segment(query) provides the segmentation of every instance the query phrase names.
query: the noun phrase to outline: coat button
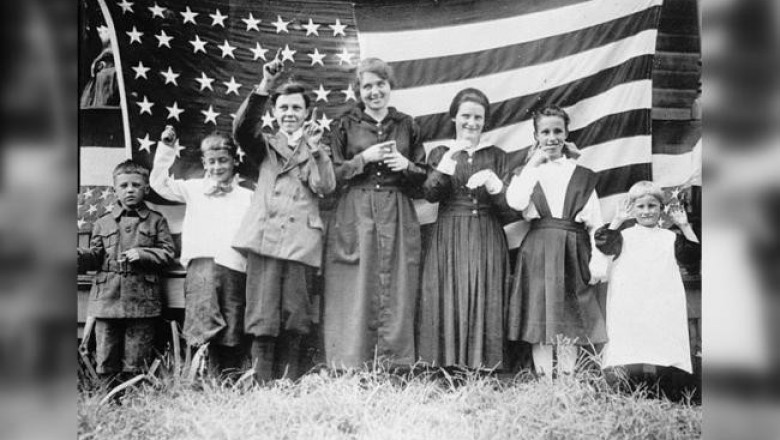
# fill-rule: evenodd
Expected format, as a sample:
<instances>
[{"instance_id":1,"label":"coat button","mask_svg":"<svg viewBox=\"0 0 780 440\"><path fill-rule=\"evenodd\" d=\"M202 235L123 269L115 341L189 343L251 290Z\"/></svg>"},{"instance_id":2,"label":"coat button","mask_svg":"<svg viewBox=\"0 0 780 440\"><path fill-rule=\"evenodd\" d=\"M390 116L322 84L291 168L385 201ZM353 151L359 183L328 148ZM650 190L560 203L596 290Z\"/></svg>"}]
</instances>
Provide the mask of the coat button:
<instances>
[{"instance_id":1,"label":"coat button","mask_svg":"<svg viewBox=\"0 0 780 440\"><path fill-rule=\"evenodd\" d=\"M476 215L478 212L475 208L473 211L472 209L472 214Z\"/></svg>"},{"instance_id":2,"label":"coat button","mask_svg":"<svg viewBox=\"0 0 780 440\"><path fill-rule=\"evenodd\" d=\"M375 174L378 176L381 176L382 172L381 174L381 171L379 171Z\"/></svg>"},{"instance_id":3,"label":"coat button","mask_svg":"<svg viewBox=\"0 0 780 440\"><path fill-rule=\"evenodd\" d=\"M275 196L277 196L281 195L281 191L279 190L275 190L274 193Z\"/></svg>"},{"instance_id":4,"label":"coat button","mask_svg":"<svg viewBox=\"0 0 780 440\"><path fill-rule=\"evenodd\" d=\"M291 216L289 219L290 222L293 223L295 222L295 218Z\"/></svg>"},{"instance_id":5,"label":"coat button","mask_svg":"<svg viewBox=\"0 0 780 440\"><path fill-rule=\"evenodd\" d=\"M376 187L376 189L380 189L381 187L381 185L377 184Z\"/></svg>"}]
</instances>

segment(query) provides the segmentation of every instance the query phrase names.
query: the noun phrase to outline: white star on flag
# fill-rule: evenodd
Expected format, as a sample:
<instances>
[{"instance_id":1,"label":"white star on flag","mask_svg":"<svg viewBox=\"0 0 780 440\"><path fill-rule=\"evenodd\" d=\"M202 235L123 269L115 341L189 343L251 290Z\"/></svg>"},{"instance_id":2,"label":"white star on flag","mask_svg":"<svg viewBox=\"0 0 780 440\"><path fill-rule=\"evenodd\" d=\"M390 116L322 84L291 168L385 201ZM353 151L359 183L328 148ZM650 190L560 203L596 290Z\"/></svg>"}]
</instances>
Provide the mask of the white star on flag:
<instances>
[{"instance_id":1,"label":"white star on flag","mask_svg":"<svg viewBox=\"0 0 780 440\"><path fill-rule=\"evenodd\" d=\"M255 19L250 11L248 18L244 19L242 19L246 25L247 26L246 31L249 31L253 29L257 31L259 31L259 29L258 24L262 21L259 19Z\"/></svg>"},{"instance_id":2,"label":"white star on flag","mask_svg":"<svg viewBox=\"0 0 780 440\"><path fill-rule=\"evenodd\" d=\"M269 51L268 50L263 48L262 47L258 41L255 48L251 49L249 49L253 54L254 57L253 60L257 60L258 58L262 58L265 62L266 58L265 54Z\"/></svg>"},{"instance_id":3,"label":"white star on flag","mask_svg":"<svg viewBox=\"0 0 780 440\"><path fill-rule=\"evenodd\" d=\"M322 61L325 56L325 54L321 54L319 53L317 48L315 48L313 53L307 54L307 56L311 58L311 64L312 66L318 63L322 66L324 66L323 61Z\"/></svg>"},{"instance_id":4,"label":"white star on flag","mask_svg":"<svg viewBox=\"0 0 780 440\"><path fill-rule=\"evenodd\" d=\"M169 113L167 117L167 119L175 119L180 122L179 115L184 112L184 109L179 108L177 103L175 100L173 106L166 106L166 110L167 109Z\"/></svg>"},{"instance_id":5,"label":"white star on flag","mask_svg":"<svg viewBox=\"0 0 780 440\"><path fill-rule=\"evenodd\" d=\"M177 158L180 157L180 152L185 149L187 148L179 143L179 139L176 139L174 146L173 146L175 150L175 155Z\"/></svg>"},{"instance_id":6,"label":"white star on flag","mask_svg":"<svg viewBox=\"0 0 780 440\"><path fill-rule=\"evenodd\" d=\"M165 32L164 30L160 30L160 35L155 35L158 41L158 48L164 46L171 48L170 43L170 42L173 38L172 36L168 36Z\"/></svg>"},{"instance_id":7,"label":"white star on flag","mask_svg":"<svg viewBox=\"0 0 780 440\"><path fill-rule=\"evenodd\" d=\"M187 24L185 23L190 22L193 24L197 24L195 20L195 17L200 14L199 13L191 11L190 7L188 5L185 12L180 12L180 13L183 17L183 24Z\"/></svg>"},{"instance_id":8,"label":"white star on flag","mask_svg":"<svg viewBox=\"0 0 780 440\"><path fill-rule=\"evenodd\" d=\"M316 24L314 23L310 17L308 23L309 24L303 25L301 26L306 29L306 36L310 36L308 35L313 34L319 36L318 32L318 28L322 25Z\"/></svg>"},{"instance_id":9,"label":"white star on flag","mask_svg":"<svg viewBox=\"0 0 780 440\"><path fill-rule=\"evenodd\" d=\"M136 42L140 44L142 43L141 38L142 35L143 37L143 32L139 32L136 27L137 26L133 26L133 30L125 33L130 37L130 44Z\"/></svg>"},{"instance_id":10,"label":"white star on flag","mask_svg":"<svg viewBox=\"0 0 780 440\"><path fill-rule=\"evenodd\" d=\"M180 75L181 74L173 72L170 66L169 66L167 71L160 71L160 73L164 78L165 76L165 84L173 83L176 86L178 86L177 79Z\"/></svg>"},{"instance_id":11,"label":"white star on flag","mask_svg":"<svg viewBox=\"0 0 780 440\"><path fill-rule=\"evenodd\" d=\"M85 190L83 194L85 198L91 198L93 195L93 189L91 188L87 188L89 189Z\"/></svg>"},{"instance_id":12,"label":"white star on flag","mask_svg":"<svg viewBox=\"0 0 780 440\"><path fill-rule=\"evenodd\" d=\"M150 148L154 145L155 142L150 139L148 134L147 132L144 138L136 138L140 144L139 151L145 151L149 154L151 152Z\"/></svg>"},{"instance_id":13,"label":"white star on flag","mask_svg":"<svg viewBox=\"0 0 780 440\"><path fill-rule=\"evenodd\" d=\"M294 62L294 57L293 59L294 54L298 51L292 50L291 50L287 44L286 44L284 49L281 52L282 57L282 61L288 60L292 62Z\"/></svg>"},{"instance_id":14,"label":"white star on flag","mask_svg":"<svg viewBox=\"0 0 780 440\"><path fill-rule=\"evenodd\" d=\"M201 52L206 53L205 46L207 42L202 40L201 41L199 37L196 33L195 38L195 40L192 40L188 42L193 46L193 53L197 53L199 51L203 51Z\"/></svg>"},{"instance_id":15,"label":"white star on flag","mask_svg":"<svg viewBox=\"0 0 780 440\"><path fill-rule=\"evenodd\" d=\"M238 96L238 90L241 86L241 84L237 83L234 78L235 77L231 76L230 81L223 81L223 83L227 88L226 94L234 93Z\"/></svg>"},{"instance_id":16,"label":"white star on flag","mask_svg":"<svg viewBox=\"0 0 780 440\"><path fill-rule=\"evenodd\" d=\"M197 81L200 85L200 91L201 91L205 88L207 88L213 91L213 89L211 83L216 79L208 77L205 73L206 72L202 72L200 78L196 78L195 81Z\"/></svg>"},{"instance_id":17,"label":"white star on flag","mask_svg":"<svg viewBox=\"0 0 780 440\"><path fill-rule=\"evenodd\" d=\"M318 89L313 91L316 95L316 101L324 100L327 104L328 98L328 94L332 91L324 89L323 85L321 84L320 84Z\"/></svg>"},{"instance_id":18,"label":"white star on flag","mask_svg":"<svg viewBox=\"0 0 780 440\"><path fill-rule=\"evenodd\" d=\"M118 6L122 9L123 14L127 13L128 12L132 13L134 12L132 8L132 7L134 3L130 2L126 0L121 1L123 2L118 2Z\"/></svg>"},{"instance_id":19,"label":"white star on flag","mask_svg":"<svg viewBox=\"0 0 780 440\"><path fill-rule=\"evenodd\" d=\"M337 18L335 24L333 25L329 25L327 26L333 30L333 35L334 37L338 35L346 36L345 31L345 30L347 26L341 24L340 19Z\"/></svg>"},{"instance_id":20,"label":"white star on flag","mask_svg":"<svg viewBox=\"0 0 780 440\"><path fill-rule=\"evenodd\" d=\"M93 214L97 212L98 211L97 206L96 204L89 204L89 208L87 209L87 213L89 214Z\"/></svg>"},{"instance_id":21,"label":"white star on flag","mask_svg":"<svg viewBox=\"0 0 780 440\"><path fill-rule=\"evenodd\" d=\"M114 207L114 203L113 202L109 202L111 203L106 204L104 208L106 212L110 212L113 211Z\"/></svg>"},{"instance_id":22,"label":"white star on flag","mask_svg":"<svg viewBox=\"0 0 780 440\"><path fill-rule=\"evenodd\" d=\"M348 52L346 48L344 48L342 52L342 53L334 55L339 58L339 65L342 65L345 61L347 64L351 64L351 59L352 55Z\"/></svg>"},{"instance_id":23,"label":"white star on flag","mask_svg":"<svg viewBox=\"0 0 780 440\"><path fill-rule=\"evenodd\" d=\"M112 191L110 187L107 187L101 192L100 199L105 199L111 195L112 193Z\"/></svg>"},{"instance_id":24,"label":"white star on flag","mask_svg":"<svg viewBox=\"0 0 780 440\"><path fill-rule=\"evenodd\" d=\"M145 74L151 69L149 68L144 66L142 62L140 60L137 66L132 67L136 74L134 79L139 79L137 78L143 77L144 79L148 79L147 75Z\"/></svg>"},{"instance_id":25,"label":"white star on flag","mask_svg":"<svg viewBox=\"0 0 780 440\"><path fill-rule=\"evenodd\" d=\"M149 99L145 96L144 97L142 102L137 102L140 108L139 114L144 114L142 113L146 112L150 115L152 115L151 107L155 104L147 100Z\"/></svg>"},{"instance_id":26,"label":"white star on flag","mask_svg":"<svg viewBox=\"0 0 780 440\"><path fill-rule=\"evenodd\" d=\"M153 7L148 7L148 8L152 13L152 17L156 16L160 18L165 18L164 15L166 8L161 7L155 2Z\"/></svg>"},{"instance_id":27,"label":"white star on flag","mask_svg":"<svg viewBox=\"0 0 780 440\"><path fill-rule=\"evenodd\" d=\"M276 27L276 33L285 32L285 33L289 33L287 26L288 26L290 22L286 22L282 20L281 16L277 15L277 21L271 24Z\"/></svg>"},{"instance_id":28,"label":"white star on flag","mask_svg":"<svg viewBox=\"0 0 780 440\"><path fill-rule=\"evenodd\" d=\"M322 116L322 117L317 120L318 124L324 129L328 131L330 131L330 125L333 120L327 117L327 116L323 111Z\"/></svg>"},{"instance_id":29,"label":"white star on flag","mask_svg":"<svg viewBox=\"0 0 780 440\"><path fill-rule=\"evenodd\" d=\"M79 218L78 220L77 218L77 228L80 229L86 224L86 221L83 220L83 218Z\"/></svg>"},{"instance_id":30,"label":"white star on flag","mask_svg":"<svg viewBox=\"0 0 780 440\"><path fill-rule=\"evenodd\" d=\"M238 147L237 150L237 154L239 158L239 162L242 163L243 163L244 159L244 157L246 154L241 147Z\"/></svg>"},{"instance_id":31,"label":"white star on flag","mask_svg":"<svg viewBox=\"0 0 780 440\"><path fill-rule=\"evenodd\" d=\"M230 45L228 41L226 40L225 40L223 45L219 46L217 46L221 49L222 53L222 58L229 56L235 59L233 52L236 48L236 47Z\"/></svg>"},{"instance_id":32,"label":"white star on flag","mask_svg":"<svg viewBox=\"0 0 780 440\"><path fill-rule=\"evenodd\" d=\"M345 98L345 102L349 102L347 101L352 100L357 101L356 96L351 84L349 84L347 88L341 90L343 94L344 92Z\"/></svg>"},{"instance_id":33,"label":"white star on flag","mask_svg":"<svg viewBox=\"0 0 780 440\"><path fill-rule=\"evenodd\" d=\"M212 22L212 26L214 26L218 24L224 28L225 27L224 22L225 19L228 18L226 15L222 15L218 8L217 10L216 8L216 13L214 14L209 14L213 21Z\"/></svg>"},{"instance_id":34,"label":"white star on flag","mask_svg":"<svg viewBox=\"0 0 780 440\"><path fill-rule=\"evenodd\" d=\"M216 118L220 113L214 111L212 105L209 105L209 106L208 110L201 110L201 112L205 117L204 124L210 122L215 123L213 124L217 125Z\"/></svg>"},{"instance_id":35,"label":"white star on flag","mask_svg":"<svg viewBox=\"0 0 780 440\"><path fill-rule=\"evenodd\" d=\"M262 123L263 127L268 127L273 129L273 124L275 120L273 116L268 112L270 111L266 111L262 117Z\"/></svg>"}]
</instances>

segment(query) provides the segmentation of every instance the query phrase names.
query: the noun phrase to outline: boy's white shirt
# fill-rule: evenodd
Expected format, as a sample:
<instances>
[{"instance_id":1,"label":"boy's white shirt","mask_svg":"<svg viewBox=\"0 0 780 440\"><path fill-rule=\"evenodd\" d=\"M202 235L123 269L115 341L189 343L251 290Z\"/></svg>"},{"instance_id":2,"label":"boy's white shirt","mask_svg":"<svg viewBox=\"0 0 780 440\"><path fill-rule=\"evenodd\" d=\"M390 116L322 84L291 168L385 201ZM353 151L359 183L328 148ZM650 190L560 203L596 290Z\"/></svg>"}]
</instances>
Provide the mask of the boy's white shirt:
<instances>
[{"instance_id":1,"label":"boy's white shirt","mask_svg":"<svg viewBox=\"0 0 780 440\"><path fill-rule=\"evenodd\" d=\"M176 159L175 150L160 142L158 144L150 177L151 187L160 195L168 200L182 202L187 204L182 229L182 247L180 260L185 269L190 260L197 258L213 258L216 263L234 270L242 272L246 272L246 258L230 246L250 203L252 191L235 184L231 192L214 196L206 195L204 190L209 186L209 182L202 178L183 180L172 178L168 171Z\"/></svg>"},{"instance_id":2,"label":"boy's white shirt","mask_svg":"<svg viewBox=\"0 0 780 440\"><path fill-rule=\"evenodd\" d=\"M543 163L536 167L525 167L518 176L513 177L506 191L507 203L511 208L521 212L526 220L541 218L537 208L531 201L531 197L535 184L539 182L544 192L547 203L553 217L561 219L566 191L576 166L575 161L565 157ZM598 281L606 281L609 259L596 248L594 238L595 230L603 225L600 202L594 190L583 208L575 217L574 221L584 223L590 235L592 251L592 256L589 265L592 279Z\"/></svg>"}]
</instances>

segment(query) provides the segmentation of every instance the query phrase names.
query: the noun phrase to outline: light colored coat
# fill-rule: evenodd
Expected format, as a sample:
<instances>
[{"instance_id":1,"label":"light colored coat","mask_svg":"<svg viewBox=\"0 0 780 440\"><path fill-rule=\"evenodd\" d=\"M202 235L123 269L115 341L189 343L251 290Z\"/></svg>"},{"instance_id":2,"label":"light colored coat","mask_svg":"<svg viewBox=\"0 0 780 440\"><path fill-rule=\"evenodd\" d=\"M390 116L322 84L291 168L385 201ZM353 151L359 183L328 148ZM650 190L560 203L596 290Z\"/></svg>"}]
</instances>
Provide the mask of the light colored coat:
<instances>
[{"instance_id":1,"label":"light colored coat","mask_svg":"<svg viewBox=\"0 0 780 440\"><path fill-rule=\"evenodd\" d=\"M322 150L315 159L302 138L296 145L289 146L287 138L282 132L271 135L262 132L262 116L268 96L251 93L236 113L234 124L234 138L246 153L249 160L255 162L259 166L258 182L248 210L243 219L233 242L233 247L241 252L250 252L269 257L294 261L316 267L321 266L324 226L319 213L318 198L332 192L337 185L330 157Z\"/></svg>"}]
</instances>

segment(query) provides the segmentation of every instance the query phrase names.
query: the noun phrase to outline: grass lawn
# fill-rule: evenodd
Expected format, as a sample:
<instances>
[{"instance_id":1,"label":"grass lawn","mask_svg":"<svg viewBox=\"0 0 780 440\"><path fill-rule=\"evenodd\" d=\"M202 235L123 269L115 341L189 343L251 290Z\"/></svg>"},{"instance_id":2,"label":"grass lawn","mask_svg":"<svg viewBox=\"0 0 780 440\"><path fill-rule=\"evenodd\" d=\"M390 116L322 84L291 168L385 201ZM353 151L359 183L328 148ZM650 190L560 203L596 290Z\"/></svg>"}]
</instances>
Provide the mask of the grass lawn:
<instances>
[{"instance_id":1,"label":"grass lawn","mask_svg":"<svg viewBox=\"0 0 780 440\"><path fill-rule=\"evenodd\" d=\"M487 439L675 439L701 438L702 410L700 406L648 397L646 390L614 391L600 373L588 372L549 381L526 375L500 380L492 376L469 374L454 376L440 372L413 375L391 374L382 370L349 372L338 376L312 373L297 382L279 381L271 386L259 387L247 379L233 385L208 377L175 375L166 367L149 377L126 389L119 399L102 402L108 390L98 387L82 387L78 402L79 438L84 439Z\"/></svg>"}]
</instances>

